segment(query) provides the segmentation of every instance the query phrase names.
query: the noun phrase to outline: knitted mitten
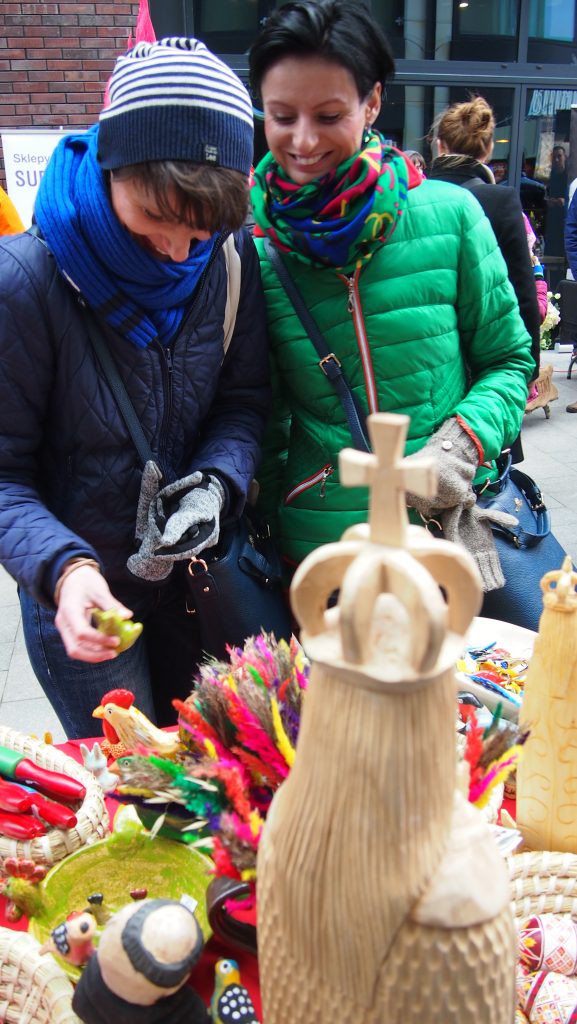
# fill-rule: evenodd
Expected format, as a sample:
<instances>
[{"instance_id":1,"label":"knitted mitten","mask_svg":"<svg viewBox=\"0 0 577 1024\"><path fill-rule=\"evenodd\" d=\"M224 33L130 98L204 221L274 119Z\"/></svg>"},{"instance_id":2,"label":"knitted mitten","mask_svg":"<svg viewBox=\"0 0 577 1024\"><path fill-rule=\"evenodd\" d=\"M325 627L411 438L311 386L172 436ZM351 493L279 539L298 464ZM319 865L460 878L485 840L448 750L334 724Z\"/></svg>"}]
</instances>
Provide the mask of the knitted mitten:
<instances>
[{"instance_id":1,"label":"knitted mitten","mask_svg":"<svg viewBox=\"0 0 577 1024\"><path fill-rule=\"evenodd\" d=\"M171 571L175 561L189 559L219 541L220 513L225 500L224 487L216 477L197 472L160 490L150 503L148 510L148 519L139 550L128 558L127 566L134 575L150 581L159 581L165 579Z\"/></svg>"},{"instance_id":2,"label":"knitted mitten","mask_svg":"<svg viewBox=\"0 0 577 1024\"><path fill-rule=\"evenodd\" d=\"M454 418L449 418L429 440L421 451L407 458L420 458L423 454L435 456L438 466L438 478L437 493L431 497L423 497L407 493L406 499L407 504L416 509L425 519L432 518L439 510L457 507L468 508L475 504L476 497L472 487L472 482L479 463L478 449L473 441Z\"/></svg>"},{"instance_id":3,"label":"knitted mitten","mask_svg":"<svg viewBox=\"0 0 577 1024\"><path fill-rule=\"evenodd\" d=\"M519 520L508 513L481 507L476 505L470 508L461 506L441 511L440 516L444 539L461 544L474 558L480 573L484 593L503 587L505 582L494 540L491 524L493 523L509 527L517 525Z\"/></svg>"}]
</instances>

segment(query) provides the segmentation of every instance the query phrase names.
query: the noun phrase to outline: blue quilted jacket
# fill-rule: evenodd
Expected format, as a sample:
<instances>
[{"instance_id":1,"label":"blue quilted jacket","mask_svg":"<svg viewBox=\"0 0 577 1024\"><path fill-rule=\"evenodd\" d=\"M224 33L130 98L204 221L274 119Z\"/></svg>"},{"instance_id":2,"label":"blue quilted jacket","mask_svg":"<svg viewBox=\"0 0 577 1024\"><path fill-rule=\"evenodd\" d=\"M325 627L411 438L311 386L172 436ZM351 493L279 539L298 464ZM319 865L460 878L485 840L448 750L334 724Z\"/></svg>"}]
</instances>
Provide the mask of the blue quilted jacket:
<instances>
[{"instance_id":1,"label":"blue quilted jacket","mask_svg":"<svg viewBox=\"0 0 577 1024\"><path fill-rule=\"evenodd\" d=\"M51 606L54 586L64 561L78 555L97 559L113 592L121 600L135 579L126 568L126 559L136 548L134 530L142 467L109 386L94 355L86 330L86 314L76 293L58 272L53 258L42 241L27 233L0 240L0 562L35 599ZM242 267L241 295L233 338L223 362L223 322L227 288L225 260L219 248L212 256L178 335L166 349L157 340L143 351L119 335L108 336L125 386L167 483L197 470L216 472L227 484L233 513L240 512L257 465L263 428L270 404L269 376L263 300L256 252L249 236L244 230L235 236Z\"/></svg>"}]
</instances>

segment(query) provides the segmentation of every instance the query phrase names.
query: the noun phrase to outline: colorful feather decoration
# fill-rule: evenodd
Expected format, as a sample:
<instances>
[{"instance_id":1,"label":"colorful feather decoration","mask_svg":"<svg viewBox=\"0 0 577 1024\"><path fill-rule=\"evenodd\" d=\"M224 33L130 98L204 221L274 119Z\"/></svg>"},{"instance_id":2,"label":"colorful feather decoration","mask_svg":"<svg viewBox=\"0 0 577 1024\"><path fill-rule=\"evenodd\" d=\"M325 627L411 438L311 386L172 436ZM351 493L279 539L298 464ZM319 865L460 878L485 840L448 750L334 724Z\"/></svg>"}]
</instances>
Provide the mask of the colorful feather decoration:
<instances>
[{"instance_id":1,"label":"colorful feather decoration","mask_svg":"<svg viewBox=\"0 0 577 1024\"><path fill-rule=\"evenodd\" d=\"M529 735L527 731L522 732L516 723L501 721L501 704L497 704L490 726L483 731L478 724L475 708L466 707L467 730L464 757L470 768L468 800L481 810L486 806L493 791L498 784L504 783L517 766L524 745Z\"/></svg>"}]
</instances>

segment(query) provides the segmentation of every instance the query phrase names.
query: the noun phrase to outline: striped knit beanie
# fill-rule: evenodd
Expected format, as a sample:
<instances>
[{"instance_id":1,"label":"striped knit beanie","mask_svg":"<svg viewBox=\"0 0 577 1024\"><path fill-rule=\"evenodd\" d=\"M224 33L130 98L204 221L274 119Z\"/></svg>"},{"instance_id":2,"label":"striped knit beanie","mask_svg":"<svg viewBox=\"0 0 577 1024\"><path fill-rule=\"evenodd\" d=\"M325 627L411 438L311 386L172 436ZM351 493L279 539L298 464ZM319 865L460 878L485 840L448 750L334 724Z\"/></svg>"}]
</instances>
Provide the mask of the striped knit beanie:
<instances>
[{"instance_id":1,"label":"striped knit beanie","mask_svg":"<svg viewBox=\"0 0 577 1024\"><path fill-rule=\"evenodd\" d=\"M249 176L253 152L253 120L251 100L245 87L235 73L200 41L193 38L166 38L153 43L142 42L117 59L109 84L110 104L100 113L99 126L98 157L102 168L109 170L144 162L171 160L210 164L240 171Z\"/></svg>"}]
</instances>

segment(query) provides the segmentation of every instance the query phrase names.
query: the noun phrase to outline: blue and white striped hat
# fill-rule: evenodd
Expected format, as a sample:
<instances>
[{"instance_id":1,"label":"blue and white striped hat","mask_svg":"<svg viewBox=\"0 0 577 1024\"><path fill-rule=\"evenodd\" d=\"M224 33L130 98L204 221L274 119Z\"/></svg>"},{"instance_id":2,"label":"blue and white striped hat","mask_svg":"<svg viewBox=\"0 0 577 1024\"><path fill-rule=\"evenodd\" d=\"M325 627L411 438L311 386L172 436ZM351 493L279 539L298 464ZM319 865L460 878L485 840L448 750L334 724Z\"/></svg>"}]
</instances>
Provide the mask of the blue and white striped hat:
<instances>
[{"instance_id":1,"label":"blue and white striped hat","mask_svg":"<svg viewBox=\"0 0 577 1024\"><path fill-rule=\"evenodd\" d=\"M208 164L237 170L249 175L253 154L253 125L252 104L246 88L236 74L200 41L193 38L166 38L153 43L142 42L117 59L109 84L110 104L100 113L99 126L98 156L102 167L109 170L149 161L174 160Z\"/></svg>"}]
</instances>

